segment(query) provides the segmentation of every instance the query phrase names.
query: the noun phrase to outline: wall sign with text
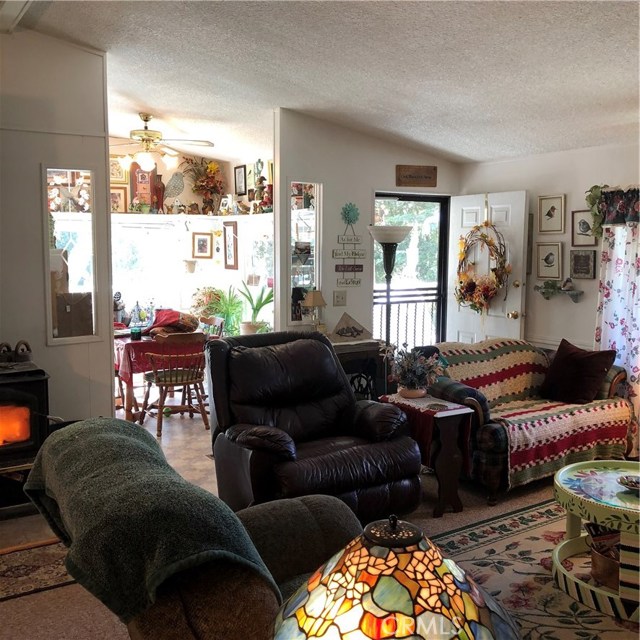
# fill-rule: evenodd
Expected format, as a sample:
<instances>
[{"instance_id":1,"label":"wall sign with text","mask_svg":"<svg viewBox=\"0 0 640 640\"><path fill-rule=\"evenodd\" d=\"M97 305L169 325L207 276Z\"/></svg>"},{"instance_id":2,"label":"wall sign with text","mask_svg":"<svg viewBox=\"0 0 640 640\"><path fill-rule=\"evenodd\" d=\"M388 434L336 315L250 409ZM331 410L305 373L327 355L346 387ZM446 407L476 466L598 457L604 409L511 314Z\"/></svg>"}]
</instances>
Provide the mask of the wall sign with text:
<instances>
[{"instance_id":1,"label":"wall sign with text","mask_svg":"<svg viewBox=\"0 0 640 640\"><path fill-rule=\"evenodd\" d=\"M396 186L411 187L411 186L420 187L437 187L437 166L411 165L396 165Z\"/></svg>"}]
</instances>

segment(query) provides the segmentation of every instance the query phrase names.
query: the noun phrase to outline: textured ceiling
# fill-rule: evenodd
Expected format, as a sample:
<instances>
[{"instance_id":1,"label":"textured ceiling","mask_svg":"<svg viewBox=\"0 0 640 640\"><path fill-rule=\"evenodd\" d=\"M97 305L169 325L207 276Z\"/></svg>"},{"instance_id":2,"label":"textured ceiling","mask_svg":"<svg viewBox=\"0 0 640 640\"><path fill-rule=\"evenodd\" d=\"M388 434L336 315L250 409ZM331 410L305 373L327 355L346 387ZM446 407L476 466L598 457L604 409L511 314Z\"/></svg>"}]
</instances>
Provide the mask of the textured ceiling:
<instances>
[{"instance_id":1,"label":"textured ceiling","mask_svg":"<svg viewBox=\"0 0 640 640\"><path fill-rule=\"evenodd\" d=\"M339 2L219 1L197 2L33 2L19 25L107 51L110 134L122 136L141 125L136 113L147 110L157 117L151 124L167 137L209 139L216 145L209 155L226 160L272 156L273 109L285 107L444 156L455 161L486 161L562 150L638 141L639 124L639 2L517 2Z\"/></svg>"}]
</instances>

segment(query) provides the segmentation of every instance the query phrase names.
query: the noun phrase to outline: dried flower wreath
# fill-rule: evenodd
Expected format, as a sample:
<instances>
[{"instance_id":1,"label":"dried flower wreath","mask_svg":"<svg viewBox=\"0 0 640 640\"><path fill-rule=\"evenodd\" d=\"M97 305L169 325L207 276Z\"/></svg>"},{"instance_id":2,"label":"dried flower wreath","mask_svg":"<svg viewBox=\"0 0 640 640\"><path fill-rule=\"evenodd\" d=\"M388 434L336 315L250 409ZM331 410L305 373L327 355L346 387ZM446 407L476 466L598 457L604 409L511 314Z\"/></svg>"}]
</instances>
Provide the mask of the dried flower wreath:
<instances>
[{"instance_id":1,"label":"dried flower wreath","mask_svg":"<svg viewBox=\"0 0 640 640\"><path fill-rule=\"evenodd\" d=\"M466 236L460 238L459 247L457 276L458 280L455 290L455 297L460 305L468 306L479 314L488 310L491 301L502 287L506 287L511 269L511 265L506 262L506 245L502 233L498 231L496 227L487 221L481 224L474 226ZM476 245L480 245L481 252L486 246L490 258L495 264L488 275L476 275L473 268L475 264L469 260L469 253Z\"/></svg>"}]
</instances>

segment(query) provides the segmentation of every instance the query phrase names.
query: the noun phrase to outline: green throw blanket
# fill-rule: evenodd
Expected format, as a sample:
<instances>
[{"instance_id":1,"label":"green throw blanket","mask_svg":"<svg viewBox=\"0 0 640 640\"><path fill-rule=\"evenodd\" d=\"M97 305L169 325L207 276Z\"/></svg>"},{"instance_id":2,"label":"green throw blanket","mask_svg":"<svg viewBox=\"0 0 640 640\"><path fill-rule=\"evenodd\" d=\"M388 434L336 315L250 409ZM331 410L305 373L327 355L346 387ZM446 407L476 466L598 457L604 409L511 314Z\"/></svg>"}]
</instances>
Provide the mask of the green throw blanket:
<instances>
[{"instance_id":1,"label":"green throw blanket","mask_svg":"<svg viewBox=\"0 0 640 640\"><path fill-rule=\"evenodd\" d=\"M65 564L70 574L126 623L155 602L156 588L170 576L185 569L221 559L230 560L251 568L261 575L280 599L278 588L241 523L231 509L215 496L183 479L167 462L155 438L142 428L126 421L109 418L97 418L75 423L49 435L39 452L24 488L25 492L69 549Z\"/></svg>"}]
</instances>

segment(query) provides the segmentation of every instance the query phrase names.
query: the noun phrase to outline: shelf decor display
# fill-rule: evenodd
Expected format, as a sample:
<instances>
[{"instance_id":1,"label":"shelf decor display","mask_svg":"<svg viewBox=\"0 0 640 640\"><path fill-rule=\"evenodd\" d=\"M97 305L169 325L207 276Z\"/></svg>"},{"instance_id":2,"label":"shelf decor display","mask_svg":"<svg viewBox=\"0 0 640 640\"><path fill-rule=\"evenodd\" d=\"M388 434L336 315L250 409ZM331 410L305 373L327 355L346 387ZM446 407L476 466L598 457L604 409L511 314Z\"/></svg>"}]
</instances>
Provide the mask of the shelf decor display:
<instances>
[{"instance_id":1,"label":"shelf decor display","mask_svg":"<svg viewBox=\"0 0 640 640\"><path fill-rule=\"evenodd\" d=\"M512 266L506 260L506 244L502 234L490 221L486 221L481 224L474 226L466 236L460 238L459 247L457 275L457 285L454 292L458 305L467 306L474 311L481 314L488 311L491 301L503 286L506 290ZM488 274L477 274L474 269L475 264L471 259L471 252L478 246L482 250L487 249L489 258L494 264L490 269Z\"/></svg>"}]
</instances>

